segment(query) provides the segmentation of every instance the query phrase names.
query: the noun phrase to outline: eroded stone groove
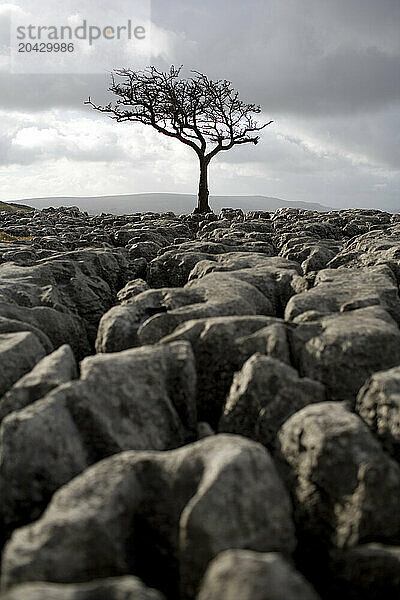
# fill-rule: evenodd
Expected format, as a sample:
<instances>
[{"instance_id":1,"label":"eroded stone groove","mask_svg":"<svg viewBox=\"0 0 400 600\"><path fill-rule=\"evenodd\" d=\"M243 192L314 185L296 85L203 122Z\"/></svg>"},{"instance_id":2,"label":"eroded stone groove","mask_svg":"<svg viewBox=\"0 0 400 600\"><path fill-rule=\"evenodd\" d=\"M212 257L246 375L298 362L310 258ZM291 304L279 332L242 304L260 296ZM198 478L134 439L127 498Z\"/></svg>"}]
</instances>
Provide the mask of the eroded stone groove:
<instances>
[{"instance_id":1,"label":"eroded stone groove","mask_svg":"<svg viewBox=\"0 0 400 600\"><path fill-rule=\"evenodd\" d=\"M400 592L400 217L377 211L348 210L326 213L284 208L273 213L225 209L218 215L135 214L90 216L73 207L21 213L0 213L0 274L0 448L1 600L119 600L122 596L136 600L311 600L396 598Z\"/></svg>"}]
</instances>

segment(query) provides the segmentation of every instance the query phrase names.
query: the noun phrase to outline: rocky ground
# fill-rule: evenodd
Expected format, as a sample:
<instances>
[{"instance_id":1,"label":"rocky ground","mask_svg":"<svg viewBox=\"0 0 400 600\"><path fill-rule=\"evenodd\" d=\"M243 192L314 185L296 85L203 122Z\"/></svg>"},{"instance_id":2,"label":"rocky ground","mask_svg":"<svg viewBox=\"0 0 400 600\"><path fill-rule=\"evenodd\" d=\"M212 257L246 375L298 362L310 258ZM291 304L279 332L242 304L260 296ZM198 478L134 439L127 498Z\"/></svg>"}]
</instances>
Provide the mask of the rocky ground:
<instances>
[{"instance_id":1,"label":"rocky ground","mask_svg":"<svg viewBox=\"0 0 400 600\"><path fill-rule=\"evenodd\" d=\"M400 215L358 210L323 213L284 208L272 214L225 209L217 216L150 214L89 216L73 208L20 213L0 212L0 462L1 580L2 600L242 600L395 599L400 591Z\"/></svg>"}]
</instances>

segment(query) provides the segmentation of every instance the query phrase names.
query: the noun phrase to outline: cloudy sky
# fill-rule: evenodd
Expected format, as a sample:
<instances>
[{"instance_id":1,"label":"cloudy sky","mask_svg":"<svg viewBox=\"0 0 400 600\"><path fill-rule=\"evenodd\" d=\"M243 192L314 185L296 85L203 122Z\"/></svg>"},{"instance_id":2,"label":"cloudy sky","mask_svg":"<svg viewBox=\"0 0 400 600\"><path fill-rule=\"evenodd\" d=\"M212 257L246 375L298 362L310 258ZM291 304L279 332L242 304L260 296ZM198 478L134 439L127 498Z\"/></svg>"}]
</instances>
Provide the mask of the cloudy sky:
<instances>
[{"instance_id":1,"label":"cloudy sky","mask_svg":"<svg viewBox=\"0 0 400 600\"><path fill-rule=\"evenodd\" d=\"M279 197L286 200L317 202L334 207L370 207L400 211L400 0L151 0L151 37L141 59L164 69L173 64L203 71L212 78L229 78L245 100L261 104L265 118L275 122L263 131L260 144L237 147L218 156L211 165L210 186L211 194L257 194ZM42 196L79 196L150 192L197 192L197 159L192 150L143 126L116 123L82 104L89 94L100 103L106 98L108 61L104 58L104 73L41 74L9 72L10 18L29 13L51 16L57 4L48 0L0 0L0 200L7 201ZM68 19L86 18L95 22L110 12L127 17L132 0L65 0ZM121 41L114 67L134 65L132 46Z\"/></svg>"}]
</instances>

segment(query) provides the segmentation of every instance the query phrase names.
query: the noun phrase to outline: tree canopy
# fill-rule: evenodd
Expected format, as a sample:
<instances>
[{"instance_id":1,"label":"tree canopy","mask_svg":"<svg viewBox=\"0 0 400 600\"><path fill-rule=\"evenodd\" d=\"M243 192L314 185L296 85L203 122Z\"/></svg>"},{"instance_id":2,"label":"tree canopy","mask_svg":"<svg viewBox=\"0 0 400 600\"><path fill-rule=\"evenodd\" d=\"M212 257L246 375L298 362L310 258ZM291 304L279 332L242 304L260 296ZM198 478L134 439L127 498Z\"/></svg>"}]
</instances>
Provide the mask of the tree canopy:
<instances>
[{"instance_id":1,"label":"tree canopy","mask_svg":"<svg viewBox=\"0 0 400 600\"><path fill-rule=\"evenodd\" d=\"M126 68L114 70L109 91L116 95L116 100L104 106L95 105L89 97L87 103L97 110L108 114L111 118L121 122L136 122L151 126L157 131L167 136L177 139L193 149L198 155L203 172L203 189L205 184L208 204L207 167L211 159L219 152L228 150L237 145L249 143L257 144L259 140L258 132L271 123L258 124L255 117L262 112L260 106L242 101L230 82L224 79L212 80L205 75L195 70L190 71L191 75L187 78L181 75L182 67L171 66L169 71L163 72L152 66L140 71L134 71Z\"/></svg>"}]
</instances>

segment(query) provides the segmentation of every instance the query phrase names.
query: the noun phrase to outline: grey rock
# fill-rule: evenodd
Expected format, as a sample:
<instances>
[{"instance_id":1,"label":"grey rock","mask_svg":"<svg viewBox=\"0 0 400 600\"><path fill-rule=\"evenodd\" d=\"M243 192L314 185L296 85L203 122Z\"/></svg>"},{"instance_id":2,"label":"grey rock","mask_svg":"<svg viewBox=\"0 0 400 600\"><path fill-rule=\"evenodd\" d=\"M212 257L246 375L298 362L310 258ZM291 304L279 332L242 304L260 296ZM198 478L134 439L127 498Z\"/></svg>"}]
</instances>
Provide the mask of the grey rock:
<instances>
[{"instance_id":1,"label":"grey rock","mask_svg":"<svg viewBox=\"0 0 400 600\"><path fill-rule=\"evenodd\" d=\"M71 349L69 345L63 345L57 350L40 360L33 369L16 382L0 400L0 421L11 412L19 410L41 398L54 388L62 384L77 378L78 375L76 361Z\"/></svg>"},{"instance_id":2,"label":"grey rock","mask_svg":"<svg viewBox=\"0 0 400 600\"><path fill-rule=\"evenodd\" d=\"M163 450L174 448L197 436L195 396L196 377L193 357L189 344L181 342L157 347L151 347L114 354L88 357L81 364L81 378L58 387L42 399L20 411L10 414L3 420L0 431L0 512L6 529L36 518L48 503L52 493L94 462L115 453L130 449Z\"/></svg>"},{"instance_id":3,"label":"grey rock","mask_svg":"<svg viewBox=\"0 0 400 600\"><path fill-rule=\"evenodd\" d=\"M0 334L11 333L23 331L28 331L35 335L39 340L45 350L46 353L51 353L54 349L53 345L47 335L43 331L32 325L28 323L21 321L9 318L4 317L0 317Z\"/></svg>"},{"instance_id":4,"label":"grey rock","mask_svg":"<svg viewBox=\"0 0 400 600\"><path fill-rule=\"evenodd\" d=\"M229 229L231 225L230 219L218 218L220 219L215 220L212 222L203 222L199 229L199 233L200 235L205 234L207 234L217 229Z\"/></svg>"},{"instance_id":5,"label":"grey rock","mask_svg":"<svg viewBox=\"0 0 400 600\"><path fill-rule=\"evenodd\" d=\"M232 220L234 219L243 220L244 216L244 212L240 209L228 208L222 208L220 212L219 217L221 219L225 219Z\"/></svg>"},{"instance_id":6,"label":"grey rock","mask_svg":"<svg viewBox=\"0 0 400 600\"><path fill-rule=\"evenodd\" d=\"M314 271L318 271L325 268L328 264L335 256L338 252L340 248L340 244L331 245L323 244L319 243L311 247L307 257L301 264L304 273L308 273Z\"/></svg>"},{"instance_id":7,"label":"grey rock","mask_svg":"<svg viewBox=\"0 0 400 600\"><path fill-rule=\"evenodd\" d=\"M52 497L72 485L71 477L92 477L92 464L124 451L146 452L125 478L117 467L93 483L93 493L79 495L64 513L92 510L107 479L124 482L110 501L109 519L89 521L68 532L68 518L61 528L84 580L134 572L175 600L182 571L182 597L191 598L213 551L253 545L238 535L242 527L269 510L275 515L275 502L250 505L233 499L250 493L271 471L261 469L259 461L229 462L244 438L216 452L208 445L222 437L215 433L225 403L233 401L227 427L268 444L295 499L299 546L295 556L297 567L316 585L324 598L393 598L398 596L398 463L399 432L397 374L400 364L399 318L400 250L400 222L397 216L375 210L316 211L284 208L272 214L226 210L221 216L160 214L89 215L74 207L38 211L0 213L0 336L27 333L37 337L46 355L68 343L79 361L95 349L104 354L83 362L81 378L63 383L63 377L45 382L43 367L32 364L6 392L5 414L0 431L0 509L1 543L15 528L39 517ZM195 452L186 457L189 446L172 452L185 453L185 461L175 459L165 467L170 450L197 439L206 446L207 463ZM274 443L275 433L294 422L301 425L286 438L289 462ZM325 389L327 400L344 400L341 412L306 389L308 380L314 391ZM184 516L201 496L194 524L185 534ZM90 546L107 559L91 562L85 550ZM307 413L324 404L324 417ZM64 594L76 588L73 582L62 584ZM17 351L14 362L20 366L24 352ZM237 528L238 544L232 542L233 523ZM82 540L87 530L95 541ZM68 575L69 556L62 567ZM214 544L217 535L227 544ZM18 592L29 596L31 588Z\"/></svg>"},{"instance_id":8,"label":"grey rock","mask_svg":"<svg viewBox=\"0 0 400 600\"><path fill-rule=\"evenodd\" d=\"M396 278L398 283L400 283L400 251L399 247L400 237L400 231L398 226L393 225L384 229L381 227L374 231L369 231L363 235L357 235L345 243L343 250L331 261L328 266L334 268L344 266L348 268L364 268L375 267L378 265L385 265L391 269Z\"/></svg>"},{"instance_id":9,"label":"grey rock","mask_svg":"<svg viewBox=\"0 0 400 600\"><path fill-rule=\"evenodd\" d=\"M129 248L129 257L134 259L137 258L144 258L149 261L156 257L161 247L160 245L154 242L150 241L143 241L136 243L132 244Z\"/></svg>"},{"instance_id":10,"label":"grey rock","mask_svg":"<svg viewBox=\"0 0 400 600\"><path fill-rule=\"evenodd\" d=\"M342 548L349 547L374 539L396 539L400 533L400 513L398 509L398 501L400 490L400 466L386 455L364 422L339 402L325 402L307 406L289 418L281 428L279 438L281 456L288 470L288 478L295 506L295 518L303 550L323 551L330 547Z\"/></svg>"},{"instance_id":11,"label":"grey rock","mask_svg":"<svg viewBox=\"0 0 400 600\"><path fill-rule=\"evenodd\" d=\"M113 308L103 316L100 322L96 342L96 351L101 352L117 351L142 344L152 344L171 333L181 324L192 319L235 315L274 314L274 309L269 299L255 286L225 273L211 273L201 279L191 282L182 288L163 288L155 290L149 290L140 294L128 305Z\"/></svg>"},{"instance_id":12,"label":"grey rock","mask_svg":"<svg viewBox=\"0 0 400 600\"><path fill-rule=\"evenodd\" d=\"M115 242L117 246L124 246L129 243L130 240L134 237L137 232L137 230L132 228L133 229L122 229L114 232L113 237Z\"/></svg>"},{"instance_id":13,"label":"grey rock","mask_svg":"<svg viewBox=\"0 0 400 600\"><path fill-rule=\"evenodd\" d=\"M5 589L26 581L67 582L104 576L113 576L134 572L151 586L157 580L159 589L171 597L178 597L179 589L183 598L194 598L200 580L209 562L221 551L231 548L246 548L264 552L275 551L288 555L293 551L295 543L289 498L268 453L262 446L238 436L219 435L210 437L175 451L157 453L141 452L125 452L98 463L57 492L40 520L15 532L5 548L2 565L2 582Z\"/></svg>"},{"instance_id":14,"label":"grey rock","mask_svg":"<svg viewBox=\"0 0 400 600\"><path fill-rule=\"evenodd\" d=\"M283 322L278 319L259 316L248 317L244 316L240 317L222 317L189 321L161 340L162 344L174 341L183 340L190 342L195 356L197 373L197 388L196 392L198 416L200 420L205 420L216 428L234 374L252 354L258 350L266 354L285 359L288 353L285 328Z\"/></svg>"},{"instance_id":15,"label":"grey rock","mask_svg":"<svg viewBox=\"0 0 400 600\"><path fill-rule=\"evenodd\" d=\"M208 423L204 421L200 421L197 426L197 432L198 438L199 440L216 434L214 431Z\"/></svg>"},{"instance_id":16,"label":"grey rock","mask_svg":"<svg viewBox=\"0 0 400 600\"><path fill-rule=\"evenodd\" d=\"M285 421L296 412L308 404L325 401L325 393L324 386L307 378L300 378L296 370L289 366L275 359L259 354L255 354L248 359L239 372L235 374L222 414L218 428L219 432L227 432L240 434L255 440L272 449L275 443L278 430Z\"/></svg>"},{"instance_id":17,"label":"grey rock","mask_svg":"<svg viewBox=\"0 0 400 600\"><path fill-rule=\"evenodd\" d=\"M140 293L146 291L150 289L149 285L141 278L137 278L128 282L125 287L120 290L117 295L118 301L122 304L128 303Z\"/></svg>"},{"instance_id":18,"label":"grey rock","mask_svg":"<svg viewBox=\"0 0 400 600\"><path fill-rule=\"evenodd\" d=\"M400 365L400 332L397 325L382 307L369 307L348 312L331 315L300 324L293 330L291 337L291 345L294 362L301 376L309 377L326 385L328 397L333 400L348 400L353 403L356 395L363 384L374 372Z\"/></svg>"},{"instance_id":19,"label":"grey rock","mask_svg":"<svg viewBox=\"0 0 400 600\"><path fill-rule=\"evenodd\" d=\"M312 289L292 297L288 303L285 313L285 318L290 321L303 312L316 309L325 314L342 311L353 310L364 306L379 305L386 309L396 321L400 323L400 301L398 293L398 287L392 273L388 267L382 266L378 268L365 270L355 269L325 269L319 272L315 280L315 284Z\"/></svg>"},{"instance_id":20,"label":"grey rock","mask_svg":"<svg viewBox=\"0 0 400 600\"><path fill-rule=\"evenodd\" d=\"M54 398L40 400L24 409L10 414L2 422L0 430L0 447L1 451L0 472L0 517L3 535L8 533L15 527L38 517L49 500L53 492L87 467L90 463L81 437L62 397L58 402Z\"/></svg>"},{"instance_id":21,"label":"grey rock","mask_svg":"<svg viewBox=\"0 0 400 600\"><path fill-rule=\"evenodd\" d=\"M138 334L142 344L154 343L170 333L183 322L191 319L235 315L252 315L256 314L276 316L282 313L287 300L295 293L306 288L306 283L300 274L300 266L280 258L271 258L255 253L230 253L215 257L214 261L200 261L190 274L189 283L184 286L183 291L196 297L194 306L189 305L163 314L157 314L141 324Z\"/></svg>"},{"instance_id":22,"label":"grey rock","mask_svg":"<svg viewBox=\"0 0 400 600\"><path fill-rule=\"evenodd\" d=\"M266 211L248 211L245 216L245 220L262 219L270 220L270 213Z\"/></svg>"},{"instance_id":23,"label":"grey rock","mask_svg":"<svg viewBox=\"0 0 400 600\"><path fill-rule=\"evenodd\" d=\"M163 345L143 347L119 353L99 355L88 357L81 363L81 380L73 385L76 401L70 403L70 407L74 414L82 410L82 427L86 427L90 430L90 421L94 427L97 420L101 427L103 440L112 439L116 452L127 448L150 449L166 449L174 447L184 442L186 437L196 432L197 418L195 399L196 373L193 353L189 344L183 341ZM89 397L87 401L83 400L81 409L79 395L84 395L84 388ZM113 390L114 401L109 403L109 387ZM107 414L109 422L107 426L103 423Z\"/></svg>"},{"instance_id":24,"label":"grey rock","mask_svg":"<svg viewBox=\"0 0 400 600\"><path fill-rule=\"evenodd\" d=\"M185 299L192 297L192 303L166 312L160 310L141 325L138 331L138 337L141 343L146 344L157 342L163 337L173 332L176 327L185 322L194 319L235 315L274 315L274 310L270 301L260 290L251 283L243 281L224 273L211 273L197 281L189 282L183 289Z\"/></svg>"},{"instance_id":25,"label":"grey rock","mask_svg":"<svg viewBox=\"0 0 400 600\"><path fill-rule=\"evenodd\" d=\"M125 276L128 270L128 262L121 252L115 249L82 249L53 255L38 261L31 266L23 266L10 263L3 264L0 274L0 301L7 303L17 303L21 306L30 307L45 307L80 318L84 324L90 341L94 339L98 322L103 313L113 305L113 295L125 282ZM69 339L64 339L58 345L69 343ZM0 315L5 316L1 310Z\"/></svg>"},{"instance_id":26,"label":"grey rock","mask_svg":"<svg viewBox=\"0 0 400 600\"><path fill-rule=\"evenodd\" d=\"M129 259L129 272L131 275L130 279L145 278L146 276L148 263L147 263L146 259L142 258Z\"/></svg>"},{"instance_id":27,"label":"grey rock","mask_svg":"<svg viewBox=\"0 0 400 600\"><path fill-rule=\"evenodd\" d=\"M32 332L25 331L10 333L0 335L0 362L1 366L0 377L0 397L4 395L12 386L17 381L34 367L45 355L45 351L39 340Z\"/></svg>"},{"instance_id":28,"label":"grey rock","mask_svg":"<svg viewBox=\"0 0 400 600\"><path fill-rule=\"evenodd\" d=\"M102 317L97 334L96 349L101 352L118 351L141 344L155 343L182 323L191 319L235 315L251 315L255 314L276 315L283 312L283 308L291 295L306 288L306 283L300 274L301 270L296 263L291 263L281 258L270 258L254 253L231 253L215 257L212 261L200 261L190 275L191 281L182 288L163 288L144 292L135 297L126 308L114 307Z\"/></svg>"},{"instance_id":29,"label":"grey rock","mask_svg":"<svg viewBox=\"0 0 400 600\"><path fill-rule=\"evenodd\" d=\"M20 322L23 326L21 329L33 331L32 327L42 332L46 339L50 340L52 350L64 344L70 345L77 359L80 359L91 351L85 326L81 318L77 316L64 312L59 311L45 306L23 307L12 304L0 302L0 315L5 318Z\"/></svg>"},{"instance_id":30,"label":"grey rock","mask_svg":"<svg viewBox=\"0 0 400 600\"><path fill-rule=\"evenodd\" d=\"M137 334L138 329L140 325L140 312L125 305L119 305L112 308L104 314L99 323L95 345L96 352L102 352L106 353L122 351L139 345Z\"/></svg>"},{"instance_id":31,"label":"grey rock","mask_svg":"<svg viewBox=\"0 0 400 600\"><path fill-rule=\"evenodd\" d=\"M128 576L100 579L86 583L68 584L29 583L16 586L7 593L1 596L1 600L163 600L164 596L156 590L147 587L135 576Z\"/></svg>"},{"instance_id":32,"label":"grey rock","mask_svg":"<svg viewBox=\"0 0 400 600\"><path fill-rule=\"evenodd\" d=\"M194 251L174 250L170 250L165 252L158 257L153 259L150 263L148 269L148 278L150 285L157 288L161 287L182 286L186 284L189 275L193 267L200 261L209 257L208 254Z\"/></svg>"},{"instance_id":33,"label":"grey rock","mask_svg":"<svg viewBox=\"0 0 400 600\"><path fill-rule=\"evenodd\" d=\"M275 256L277 252L272 240L271 231L271 226L263 227L264 231L257 231L257 227L252 228L250 223L241 223L233 222L229 228L216 228L210 233L203 230L199 233L200 239L214 243L220 244L225 247L225 252L236 252L261 253L266 256Z\"/></svg>"},{"instance_id":34,"label":"grey rock","mask_svg":"<svg viewBox=\"0 0 400 600\"><path fill-rule=\"evenodd\" d=\"M152 343L153 339L139 339L138 332L141 325L159 313L171 312L188 305L199 302L202 298L194 293L181 288L163 288L155 290L148 290L139 294L128 303L121 306L116 306L109 310L102 318L99 324L95 346L97 352L113 352L123 350L137 346L143 343ZM172 326L173 315L169 319L167 333ZM163 333L157 329L158 336L163 338ZM179 323L179 317L177 317L177 326Z\"/></svg>"},{"instance_id":35,"label":"grey rock","mask_svg":"<svg viewBox=\"0 0 400 600\"><path fill-rule=\"evenodd\" d=\"M354 600L361 598L367 600L396 599L400 593L400 546L390 546L377 543L361 544L342 552L336 560L332 561L331 568L335 575L338 595Z\"/></svg>"},{"instance_id":36,"label":"grey rock","mask_svg":"<svg viewBox=\"0 0 400 600\"><path fill-rule=\"evenodd\" d=\"M302 235L293 234L287 240L288 234L280 240L280 250L279 255L289 260L293 260L300 263L304 273L309 273L313 271L319 271L327 266L327 265L344 246L341 242L328 239L323 239Z\"/></svg>"},{"instance_id":37,"label":"grey rock","mask_svg":"<svg viewBox=\"0 0 400 600\"><path fill-rule=\"evenodd\" d=\"M257 352L263 354L273 357L291 366L290 349L288 339L288 328L286 323L282 319L268 318L268 323L263 327L252 333L243 336L237 339L235 345L237 350L244 357L248 357Z\"/></svg>"},{"instance_id":38,"label":"grey rock","mask_svg":"<svg viewBox=\"0 0 400 600\"><path fill-rule=\"evenodd\" d=\"M196 600L232 600L236 598L242 600L318 600L319 596L308 582L278 553L263 553L246 550L226 550L218 555L210 564L203 579L198 595Z\"/></svg>"},{"instance_id":39,"label":"grey rock","mask_svg":"<svg viewBox=\"0 0 400 600\"><path fill-rule=\"evenodd\" d=\"M214 256L212 261L200 261L192 271L189 278L190 281L204 277L213 272L228 272L236 278L256 286L272 303L274 310L274 315L278 316L284 309L290 297L301 292L307 288L306 283L302 276L301 268L297 263L278 257L268 257L262 254L241 252L233 252Z\"/></svg>"},{"instance_id":40,"label":"grey rock","mask_svg":"<svg viewBox=\"0 0 400 600\"><path fill-rule=\"evenodd\" d=\"M355 410L378 438L385 449L400 462L400 367L388 370L375 373L371 377L360 390L356 400Z\"/></svg>"},{"instance_id":41,"label":"grey rock","mask_svg":"<svg viewBox=\"0 0 400 600\"><path fill-rule=\"evenodd\" d=\"M180 244L171 248L166 248L155 258L149 263L147 280L151 286L156 288L174 286L184 286L187 282L190 272L197 263L205 259L211 259L214 254L220 254L226 251L226 247L222 244L194 241Z\"/></svg>"}]
</instances>

